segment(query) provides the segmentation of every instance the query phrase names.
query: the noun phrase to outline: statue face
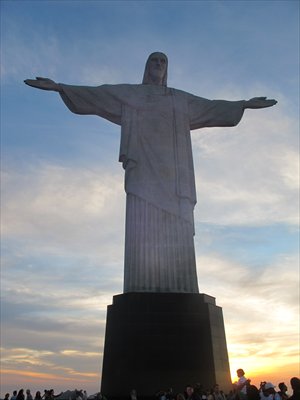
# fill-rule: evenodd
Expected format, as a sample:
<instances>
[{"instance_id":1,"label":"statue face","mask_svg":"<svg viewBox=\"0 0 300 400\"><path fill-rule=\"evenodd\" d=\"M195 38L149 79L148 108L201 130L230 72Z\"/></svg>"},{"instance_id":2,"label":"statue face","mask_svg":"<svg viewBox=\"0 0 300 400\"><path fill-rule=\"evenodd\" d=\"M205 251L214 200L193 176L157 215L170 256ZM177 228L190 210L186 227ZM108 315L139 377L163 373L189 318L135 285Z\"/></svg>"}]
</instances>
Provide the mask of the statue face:
<instances>
[{"instance_id":1,"label":"statue face","mask_svg":"<svg viewBox=\"0 0 300 400\"><path fill-rule=\"evenodd\" d=\"M166 72L167 65L167 61L165 55L161 53L153 53L149 61L149 74L153 81L158 83L162 83L161 82Z\"/></svg>"}]
</instances>

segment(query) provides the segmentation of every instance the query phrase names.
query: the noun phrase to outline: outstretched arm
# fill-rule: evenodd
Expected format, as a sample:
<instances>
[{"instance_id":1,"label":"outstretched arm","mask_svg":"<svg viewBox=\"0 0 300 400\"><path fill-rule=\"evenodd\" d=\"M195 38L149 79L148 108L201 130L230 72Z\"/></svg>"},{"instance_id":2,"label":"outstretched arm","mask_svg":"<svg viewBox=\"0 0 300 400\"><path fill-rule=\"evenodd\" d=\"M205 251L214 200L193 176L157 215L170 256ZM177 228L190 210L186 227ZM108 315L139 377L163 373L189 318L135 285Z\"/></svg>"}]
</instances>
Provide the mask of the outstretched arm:
<instances>
[{"instance_id":1,"label":"outstretched arm","mask_svg":"<svg viewBox=\"0 0 300 400\"><path fill-rule=\"evenodd\" d=\"M277 101L273 99L268 99L265 97L254 97L244 102L244 109L256 109L270 107L278 103L277 102Z\"/></svg>"},{"instance_id":2,"label":"outstretched arm","mask_svg":"<svg viewBox=\"0 0 300 400\"><path fill-rule=\"evenodd\" d=\"M222 100L210 100L189 94L188 98L188 102L190 121L190 129L197 129L205 127L209 127L236 126L240 121L243 115L245 109L256 109L274 106L278 102L273 99L268 99L265 97L256 97L249 100L230 101Z\"/></svg>"},{"instance_id":3,"label":"outstretched arm","mask_svg":"<svg viewBox=\"0 0 300 400\"><path fill-rule=\"evenodd\" d=\"M29 86L43 90L58 92L66 105L72 112L82 115L97 115L121 126L122 106L122 100L129 96L128 91L119 87L120 85L105 85L94 87L59 84L48 78L36 77L36 79L27 79L23 82Z\"/></svg>"},{"instance_id":4,"label":"outstretched arm","mask_svg":"<svg viewBox=\"0 0 300 400\"><path fill-rule=\"evenodd\" d=\"M60 85L50 79L41 77L36 77L36 79L28 79L24 80L24 83L30 86L43 90L53 91L60 92Z\"/></svg>"}]
</instances>

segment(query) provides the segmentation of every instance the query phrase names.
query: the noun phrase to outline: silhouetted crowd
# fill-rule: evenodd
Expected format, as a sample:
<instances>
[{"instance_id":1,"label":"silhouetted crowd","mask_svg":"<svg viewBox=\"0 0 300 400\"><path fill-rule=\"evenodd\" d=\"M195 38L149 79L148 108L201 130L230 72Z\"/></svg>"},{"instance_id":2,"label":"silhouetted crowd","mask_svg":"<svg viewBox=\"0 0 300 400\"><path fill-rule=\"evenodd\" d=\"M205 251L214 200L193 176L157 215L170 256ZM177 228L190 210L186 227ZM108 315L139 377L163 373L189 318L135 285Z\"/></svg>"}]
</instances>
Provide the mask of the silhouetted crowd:
<instances>
[{"instance_id":1,"label":"silhouetted crowd","mask_svg":"<svg viewBox=\"0 0 300 400\"><path fill-rule=\"evenodd\" d=\"M54 393L54 389L44 390L43 396L40 391L37 391L34 397L33 396L30 389L27 389L25 394L23 389L18 390L20 391L14 390L12 396L8 393L6 393L4 400L55 400L53 399L60 400L88 400L87 392L84 390L78 390L62 392L56 395ZM97 397L96 396L91 397Z\"/></svg>"},{"instance_id":2,"label":"silhouetted crowd","mask_svg":"<svg viewBox=\"0 0 300 400\"><path fill-rule=\"evenodd\" d=\"M272 382L262 381L259 388L252 384L250 379L246 379L244 369L237 369L238 380L233 384L233 388L229 393L225 394L218 384L209 390L205 389L203 385L199 384L192 385L190 384L186 385L182 392L174 393L172 388L158 391L152 398L156 400L300 400L300 379L296 377L290 378L290 383L292 390L291 394L287 393L287 387L284 382L280 382L277 387ZM43 396L38 390L33 398L33 396L28 388L24 394L24 389L17 391L16 389L11 397L8 392L5 396L4 400L91 400L111 400L99 392L88 397L86 390L78 390L63 392L59 394L55 395L53 389L44 390ZM139 396L134 388L127 396L127 400L139 400Z\"/></svg>"},{"instance_id":3,"label":"silhouetted crowd","mask_svg":"<svg viewBox=\"0 0 300 400\"><path fill-rule=\"evenodd\" d=\"M277 385L279 390L275 390L276 386L269 382L261 382L259 389L254 385L251 384L251 380L245 377L245 372L241 369L237 370L238 381L234 383L232 389L229 393L225 394L217 383L212 389L208 390L204 389L203 385L199 384L191 385L187 385L182 393L173 393L172 389L168 389L167 391L161 391L156 394L157 400L300 400L300 379L296 377L291 378L290 382L293 393L289 395L287 392L287 386L283 381ZM131 397L131 400L135 400L139 398L135 395L135 399Z\"/></svg>"}]
</instances>

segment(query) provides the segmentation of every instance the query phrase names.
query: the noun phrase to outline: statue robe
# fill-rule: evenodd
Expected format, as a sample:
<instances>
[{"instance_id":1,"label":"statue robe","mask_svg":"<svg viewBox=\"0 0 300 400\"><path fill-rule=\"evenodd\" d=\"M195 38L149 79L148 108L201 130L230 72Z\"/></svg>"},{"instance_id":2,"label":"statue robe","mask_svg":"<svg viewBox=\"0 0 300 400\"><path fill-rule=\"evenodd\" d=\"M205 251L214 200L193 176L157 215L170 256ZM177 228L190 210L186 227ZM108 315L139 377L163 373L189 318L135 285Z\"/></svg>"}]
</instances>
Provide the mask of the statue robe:
<instances>
[{"instance_id":1,"label":"statue robe","mask_svg":"<svg viewBox=\"0 0 300 400\"><path fill-rule=\"evenodd\" d=\"M104 85L97 87L75 86L60 84L62 99L71 111L77 114L90 114L97 115L121 126L121 139L119 160L125 169L125 190L127 194L126 209L125 256L124 275L124 292L173 292L198 293L194 243L193 210L196 203L196 195L190 131L201 127L234 126L239 122L243 114L243 101L208 100L179 90L157 85L132 85L128 84Z\"/></svg>"}]
</instances>

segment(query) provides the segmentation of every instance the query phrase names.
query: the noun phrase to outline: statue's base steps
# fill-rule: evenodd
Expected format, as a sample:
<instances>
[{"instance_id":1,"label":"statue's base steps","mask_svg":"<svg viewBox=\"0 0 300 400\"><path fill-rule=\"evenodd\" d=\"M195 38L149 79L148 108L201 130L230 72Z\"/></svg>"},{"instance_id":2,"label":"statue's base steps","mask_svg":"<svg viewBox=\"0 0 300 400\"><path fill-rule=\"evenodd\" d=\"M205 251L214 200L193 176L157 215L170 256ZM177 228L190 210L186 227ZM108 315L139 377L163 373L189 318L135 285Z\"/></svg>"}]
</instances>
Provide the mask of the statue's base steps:
<instances>
[{"instance_id":1,"label":"statue's base steps","mask_svg":"<svg viewBox=\"0 0 300 400\"><path fill-rule=\"evenodd\" d=\"M173 393L182 392L187 384L201 383L208 390L217 382L222 390L228 392L231 388L230 373L222 311L221 307L216 306L214 298L205 294L165 293L126 293L113 297L113 305L108 305L101 389L102 394L111 399L130 399L130 391L136 388L138 399L153 397L157 391L173 388Z\"/></svg>"}]
</instances>

